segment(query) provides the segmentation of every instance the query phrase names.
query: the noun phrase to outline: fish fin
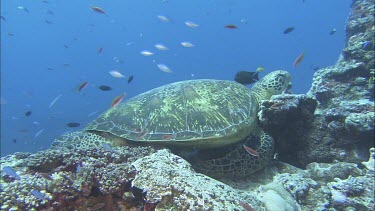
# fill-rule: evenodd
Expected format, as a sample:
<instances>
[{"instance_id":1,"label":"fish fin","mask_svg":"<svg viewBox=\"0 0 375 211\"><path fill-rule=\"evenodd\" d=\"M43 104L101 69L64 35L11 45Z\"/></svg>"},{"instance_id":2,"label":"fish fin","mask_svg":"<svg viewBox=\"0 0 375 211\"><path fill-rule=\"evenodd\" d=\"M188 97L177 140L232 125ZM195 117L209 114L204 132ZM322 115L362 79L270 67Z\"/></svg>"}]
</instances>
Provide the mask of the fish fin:
<instances>
[{"instance_id":1,"label":"fish fin","mask_svg":"<svg viewBox=\"0 0 375 211\"><path fill-rule=\"evenodd\" d=\"M253 79L256 81L259 81L259 72L255 72L253 75Z\"/></svg>"}]
</instances>

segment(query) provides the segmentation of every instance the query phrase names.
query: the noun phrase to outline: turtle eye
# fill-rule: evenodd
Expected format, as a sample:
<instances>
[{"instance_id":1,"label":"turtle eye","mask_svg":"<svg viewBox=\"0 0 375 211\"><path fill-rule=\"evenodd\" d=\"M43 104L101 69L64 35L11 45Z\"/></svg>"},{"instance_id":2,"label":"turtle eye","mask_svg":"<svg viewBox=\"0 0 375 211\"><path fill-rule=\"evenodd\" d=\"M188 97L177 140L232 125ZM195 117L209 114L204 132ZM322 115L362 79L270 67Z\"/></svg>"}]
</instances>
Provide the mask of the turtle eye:
<instances>
[{"instance_id":1,"label":"turtle eye","mask_svg":"<svg viewBox=\"0 0 375 211\"><path fill-rule=\"evenodd\" d=\"M281 74L278 74L277 77L284 78L285 78L285 75Z\"/></svg>"}]
</instances>

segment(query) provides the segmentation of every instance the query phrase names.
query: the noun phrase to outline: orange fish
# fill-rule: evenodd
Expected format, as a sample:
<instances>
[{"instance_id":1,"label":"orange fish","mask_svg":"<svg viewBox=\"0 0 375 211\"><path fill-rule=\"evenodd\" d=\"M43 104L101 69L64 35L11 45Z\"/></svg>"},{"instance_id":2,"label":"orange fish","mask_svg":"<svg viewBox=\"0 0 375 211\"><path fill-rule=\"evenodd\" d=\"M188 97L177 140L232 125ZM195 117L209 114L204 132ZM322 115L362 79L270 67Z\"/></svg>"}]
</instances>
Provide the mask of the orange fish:
<instances>
[{"instance_id":1,"label":"orange fish","mask_svg":"<svg viewBox=\"0 0 375 211\"><path fill-rule=\"evenodd\" d=\"M116 97L115 97L111 104L111 107L115 107L116 106L122 101L126 94L124 93L120 95Z\"/></svg>"},{"instance_id":2,"label":"orange fish","mask_svg":"<svg viewBox=\"0 0 375 211\"><path fill-rule=\"evenodd\" d=\"M247 211L254 211L254 208L249 204L242 201L240 201L239 204Z\"/></svg>"},{"instance_id":3,"label":"orange fish","mask_svg":"<svg viewBox=\"0 0 375 211\"><path fill-rule=\"evenodd\" d=\"M259 156L258 152L253 149L249 147L244 144L243 146L248 153L254 156Z\"/></svg>"},{"instance_id":4,"label":"orange fish","mask_svg":"<svg viewBox=\"0 0 375 211\"><path fill-rule=\"evenodd\" d=\"M166 134L162 136L162 139L165 140L169 140L173 137L172 136L171 134Z\"/></svg>"},{"instance_id":5,"label":"orange fish","mask_svg":"<svg viewBox=\"0 0 375 211\"><path fill-rule=\"evenodd\" d=\"M238 27L236 25L232 24L227 24L229 25L225 25L224 27L230 29L237 29Z\"/></svg>"},{"instance_id":6,"label":"orange fish","mask_svg":"<svg viewBox=\"0 0 375 211\"><path fill-rule=\"evenodd\" d=\"M106 13L102 8L95 6L90 6L90 10L91 9L95 12L103 14L107 15L106 14Z\"/></svg>"},{"instance_id":7,"label":"orange fish","mask_svg":"<svg viewBox=\"0 0 375 211\"><path fill-rule=\"evenodd\" d=\"M103 48L101 47L99 48L97 49L99 50L97 50L99 54L102 52Z\"/></svg>"},{"instance_id":8,"label":"orange fish","mask_svg":"<svg viewBox=\"0 0 375 211\"><path fill-rule=\"evenodd\" d=\"M147 134L147 130L145 130L139 134L136 140L140 140L141 139Z\"/></svg>"},{"instance_id":9,"label":"orange fish","mask_svg":"<svg viewBox=\"0 0 375 211\"><path fill-rule=\"evenodd\" d=\"M78 91L79 92L86 87L87 87L88 83L89 82L83 82L80 86L79 84Z\"/></svg>"},{"instance_id":10,"label":"orange fish","mask_svg":"<svg viewBox=\"0 0 375 211\"><path fill-rule=\"evenodd\" d=\"M303 59L304 57L304 52L302 52L295 60L293 64L293 67L296 68Z\"/></svg>"}]
</instances>

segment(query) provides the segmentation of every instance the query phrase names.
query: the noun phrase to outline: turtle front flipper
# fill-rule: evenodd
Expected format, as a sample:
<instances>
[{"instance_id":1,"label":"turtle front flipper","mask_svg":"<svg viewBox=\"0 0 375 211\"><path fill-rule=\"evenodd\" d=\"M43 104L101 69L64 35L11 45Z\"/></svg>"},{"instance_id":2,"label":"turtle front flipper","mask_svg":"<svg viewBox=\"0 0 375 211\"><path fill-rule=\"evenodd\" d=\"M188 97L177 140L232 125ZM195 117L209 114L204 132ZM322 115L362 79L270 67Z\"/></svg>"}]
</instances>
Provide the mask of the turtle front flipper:
<instances>
[{"instance_id":1,"label":"turtle front flipper","mask_svg":"<svg viewBox=\"0 0 375 211\"><path fill-rule=\"evenodd\" d=\"M105 146L104 142L112 147L118 146L125 145L125 141L119 139L121 139L122 138L112 137L114 138L106 137L104 134L100 135L93 133L85 131L75 131L77 132L72 132L64 134L61 136L55 139L51 146L52 149L59 149L63 148L70 149L77 149L100 148Z\"/></svg>"},{"instance_id":2,"label":"turtle front flipper","mask_svg":"<svg viewBox=\"0 0 375 211\"><path fill-rule=\"evenodd\" d=\"M274 141L272 137L264 132L265 131L260 130L258 136L250 135L245 140L238 143L227 153L222 157L212 159L204 160L195 160L195 162L191 162L195 170L210 176L218 178L228 177L235 178L243 178L249 175L262 169L272 158L273 151L274 147ZM253 149L254 149L254 153L249 153L244 147L244 145ZM254 140L258 140L258 144L254 144Z\"/></svg>"}]
</instances>

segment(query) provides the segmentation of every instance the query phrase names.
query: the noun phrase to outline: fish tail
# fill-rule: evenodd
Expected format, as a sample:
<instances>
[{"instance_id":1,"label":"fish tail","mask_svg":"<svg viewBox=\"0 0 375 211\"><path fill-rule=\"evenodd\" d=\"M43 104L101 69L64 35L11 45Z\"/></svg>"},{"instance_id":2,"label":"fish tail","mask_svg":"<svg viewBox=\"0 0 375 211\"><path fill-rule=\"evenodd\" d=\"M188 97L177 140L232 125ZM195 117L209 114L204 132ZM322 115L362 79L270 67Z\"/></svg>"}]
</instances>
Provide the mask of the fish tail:
<instances>
[{"instance_id":1,"label":"fish tail","mask_svg":"<svg viewBox=\"0 0 375 211\"><path fill-rule=\"evenodd\" d=\"M255 72L253 76L253 78L257 81L259 81L259 72Z\"/></svg>"}]
</instances>

